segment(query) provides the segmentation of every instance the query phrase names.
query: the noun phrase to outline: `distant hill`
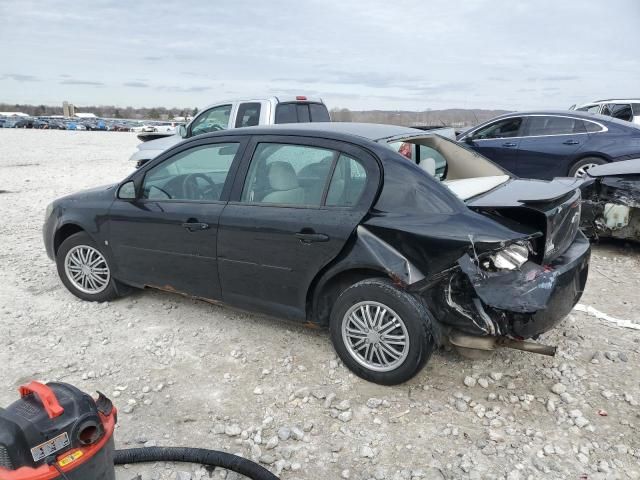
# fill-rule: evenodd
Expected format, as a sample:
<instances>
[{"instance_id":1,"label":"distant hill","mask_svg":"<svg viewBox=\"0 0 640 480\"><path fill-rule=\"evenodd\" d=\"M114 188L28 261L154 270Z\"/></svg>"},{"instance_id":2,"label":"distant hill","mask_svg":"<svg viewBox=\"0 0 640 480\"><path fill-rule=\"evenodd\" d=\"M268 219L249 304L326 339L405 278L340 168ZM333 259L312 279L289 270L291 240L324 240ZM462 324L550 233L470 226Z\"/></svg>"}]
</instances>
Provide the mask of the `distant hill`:
<instances>
[{"instance_id":1,"label":"distant hill","mask_svg":"<svg viewBox=\"0 0 640 480\"><path fill-rule=\"evenodd\" d=\"M331 109L331 116L334 121L350 122L380 123L410 126L423 125L444 125L459 128L478 124L501 114L510 113L506 110L462 109L429 110L420 112L410 111L385 111L381 110L359 111L354 111L347 109Z\"/></svg>"}]
</instances>

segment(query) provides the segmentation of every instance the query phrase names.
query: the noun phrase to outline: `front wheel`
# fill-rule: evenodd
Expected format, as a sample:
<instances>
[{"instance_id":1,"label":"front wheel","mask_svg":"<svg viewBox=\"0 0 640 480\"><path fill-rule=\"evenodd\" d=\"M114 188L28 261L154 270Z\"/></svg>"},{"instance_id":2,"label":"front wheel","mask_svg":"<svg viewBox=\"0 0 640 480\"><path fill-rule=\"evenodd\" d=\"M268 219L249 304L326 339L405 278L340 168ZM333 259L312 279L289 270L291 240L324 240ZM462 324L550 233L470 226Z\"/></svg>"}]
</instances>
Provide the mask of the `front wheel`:
<instances>
[{"instance_id":1,"label":"front wheel","mask_svg":"<svg viewBox=\"0 0 640 480\"><path fill-rule=\"evenodd\" d=\"M600 158L596 157L587 157L580 160L573 164L569 171L569 176L578 178L582 178L586 176L588 170L593 167L607 163L606 161Z\"/></svg>"},{"instance_id":2,"label":"front wheel","mask_svg":"<svg viewBox=\"0 0 640 480\"><path fill-rule=\"evenodd\" d=\"M112 300L118 296L116 285L111 273L111 269L105 256L87 233L79 232L65 239L60 246L56 255L56 261L58 273L64 285L69 291L80 299L100 302Z\"/></svg>"},{"instance_id":3,"label":"front wheel","mask_svg":"<svg viewBox=\"0 0 640 480\"><path fill-rule=\"evenodd\" d=\"M435 347L430 313L416 297L394 286L390 281L383 279L367 279L359 282L346 289L338 298L331 312L330 334L335 349L342 361L357 375L366 380L385 385L393 385L405 382L417 374L430 357Z\"/></svg>"}]
</instances>

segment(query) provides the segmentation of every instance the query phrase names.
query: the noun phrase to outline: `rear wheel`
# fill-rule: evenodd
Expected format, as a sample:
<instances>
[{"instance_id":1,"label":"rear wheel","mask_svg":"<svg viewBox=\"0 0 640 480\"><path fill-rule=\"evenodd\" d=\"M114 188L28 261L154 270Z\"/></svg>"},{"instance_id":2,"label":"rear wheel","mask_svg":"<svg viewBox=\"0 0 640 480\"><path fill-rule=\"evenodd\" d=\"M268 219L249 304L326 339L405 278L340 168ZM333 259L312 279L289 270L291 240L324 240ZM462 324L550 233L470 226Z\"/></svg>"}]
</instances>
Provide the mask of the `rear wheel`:
<instances>
[{"instance_id":1,"label":"rear wheel","mask_svg":"<svg viewBox=\"0 0 640 480\"><path fill-rule=\"evenodd\" d=\"M367 279L359 282L346 289L338 298L332 310L330 328L331 338L337 353L345 364L357 375L369 381L386 385L399 384L412 378L423 366L430 357L435 347L430 314L418 298L394 286L390 281L383 279Z\"/></svg>"},{"instance_id":2,"label":"rear wheel","mask_svg":"<svg viewBox=\"0 0 640 480\"><path fill-rule=\"evenodd\" d=\"M118 296L115 279L111 276L111 269L105 256L87 233L79 232L65 239L60 246L56 255L56 261L58 273L65 287L76 296L84 300L101 302L111 300Z\"/></svg>"},{"instance_id":3,"label":"rear wheel","mask_svg":"<svg viewBox=\"0 0 640 480\"><path fill-rule=\"evenodd\" d=\"M586 176L588 170L593 167L607 163L606 161L600 158L596 157L587 157L580 160L573 164L569 171L569 176L580 178Z\"/></svg>"}]
</instances>

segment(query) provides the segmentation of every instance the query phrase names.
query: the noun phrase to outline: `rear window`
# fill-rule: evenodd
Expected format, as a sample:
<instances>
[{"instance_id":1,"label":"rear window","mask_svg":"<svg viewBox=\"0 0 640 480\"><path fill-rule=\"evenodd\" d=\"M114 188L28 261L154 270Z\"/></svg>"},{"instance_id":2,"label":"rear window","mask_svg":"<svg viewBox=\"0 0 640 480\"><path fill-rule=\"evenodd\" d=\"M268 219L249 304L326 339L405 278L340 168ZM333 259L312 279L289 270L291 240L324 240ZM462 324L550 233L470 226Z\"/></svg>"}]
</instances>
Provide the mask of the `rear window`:
<instances>
[{"instance_id":1,"label":"rear window","mask_svg":"<svg viewBox=\"0 0 640 480\"><path fill-rule=\"evenodd\" d=\"M289 103L279 103L276 108L275 121L276 124L296 123L319 122L323 122L330 121L328 110L324 104L318 103L309 103L291 102Z\"/></svg>"}]
</instances>

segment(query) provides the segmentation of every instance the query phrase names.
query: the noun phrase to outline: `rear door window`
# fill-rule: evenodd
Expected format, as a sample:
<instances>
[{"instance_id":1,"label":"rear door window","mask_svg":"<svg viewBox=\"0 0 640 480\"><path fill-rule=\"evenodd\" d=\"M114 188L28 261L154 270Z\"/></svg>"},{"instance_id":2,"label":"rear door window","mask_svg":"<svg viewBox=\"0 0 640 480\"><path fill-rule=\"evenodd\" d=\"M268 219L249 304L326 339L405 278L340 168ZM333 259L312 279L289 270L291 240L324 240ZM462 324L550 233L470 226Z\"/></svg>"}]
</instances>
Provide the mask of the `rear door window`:
<instances>
[{"instance_id":1,"label":"rear door window","mask_svg":"<svg viewBox=\"0 0 640 480\"><path fill-rule=\"evenodd\" d=\"M636 103L632 104L633 115L636 116L640 116L640 103Z\"/></svg>"},{"instance_id":2,"label":"rear door window","mask_svg":"<svg viewBox=\"0 0 640 480\"><path fill-rule=\"evenodd\" d=\"M246 103L241 103L238 108L236 119L235 127L238 128L251 126L255 126L259 124L260 115L261 111L261 104L258 102L248 102Z\"/></svg>"},{"instance_id":3,"label":"rear door window","mask_svg":"<svg viewBox=\"0 0 640 480\"><path fill-rule=\"evenodd\" d=\"M528 118L527 136L563 135L568 135L578 133L585 133L583 120L566 117L550 116L532 116Z\"/></svg>"},{"instance_id":4,"label":"rear door window","mask_svg":"<svg viewBox=\"0 0 640 480\"><path fill-rule=\"evenodd\" d=\"M242 202L253 203L282 204L291 205L320 206L334 160L338 153L332 150L316 147L300 145L269 143L259 143L254 152L246 179L241 199Z\"/></svg>"}]
</instances>

